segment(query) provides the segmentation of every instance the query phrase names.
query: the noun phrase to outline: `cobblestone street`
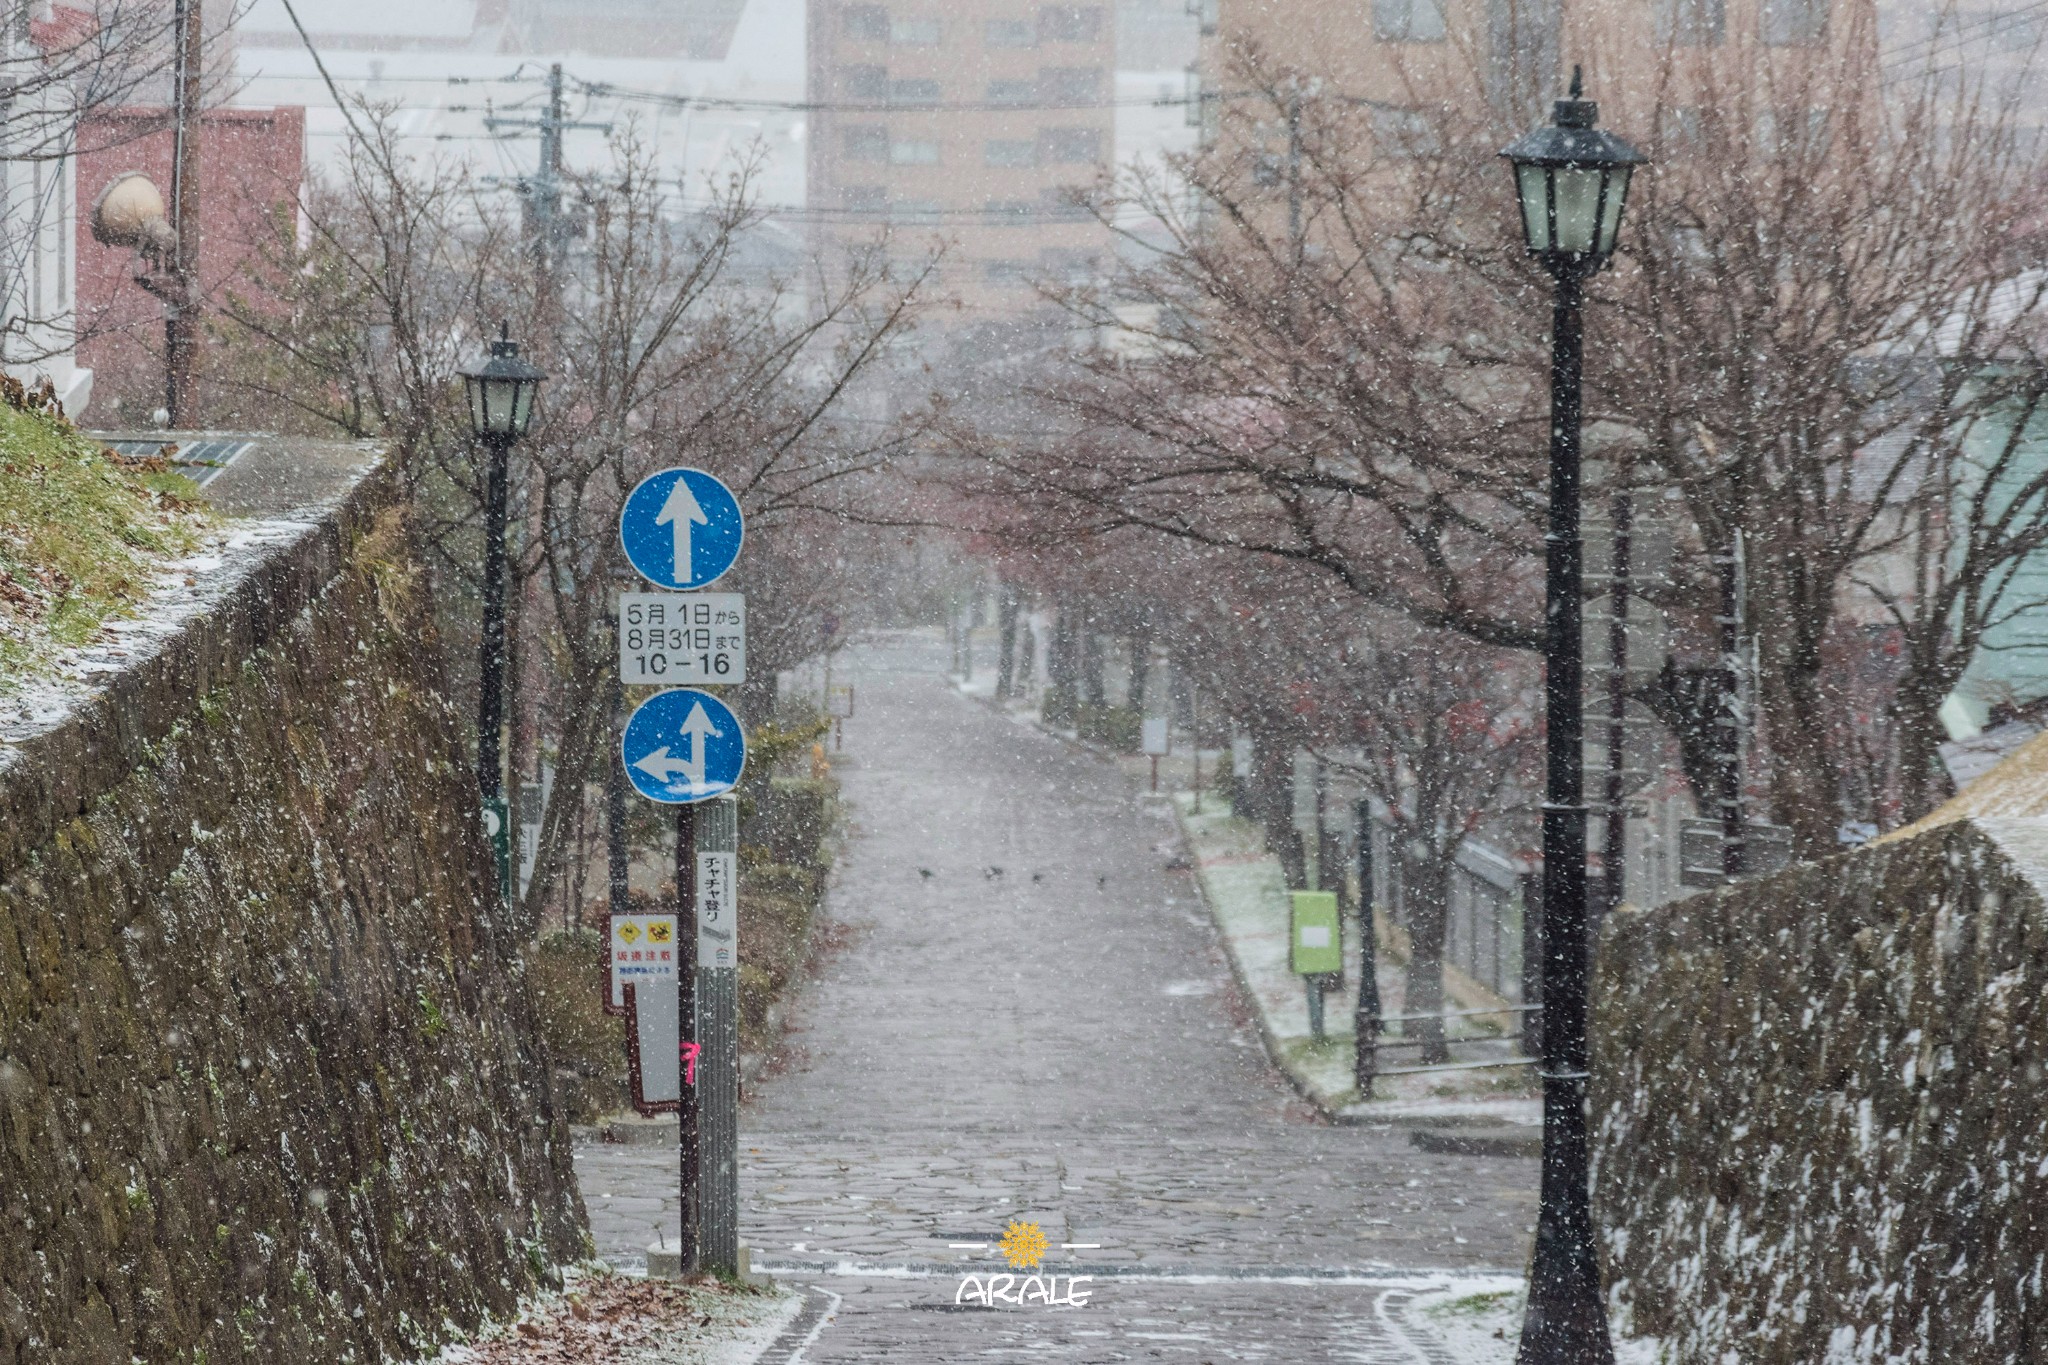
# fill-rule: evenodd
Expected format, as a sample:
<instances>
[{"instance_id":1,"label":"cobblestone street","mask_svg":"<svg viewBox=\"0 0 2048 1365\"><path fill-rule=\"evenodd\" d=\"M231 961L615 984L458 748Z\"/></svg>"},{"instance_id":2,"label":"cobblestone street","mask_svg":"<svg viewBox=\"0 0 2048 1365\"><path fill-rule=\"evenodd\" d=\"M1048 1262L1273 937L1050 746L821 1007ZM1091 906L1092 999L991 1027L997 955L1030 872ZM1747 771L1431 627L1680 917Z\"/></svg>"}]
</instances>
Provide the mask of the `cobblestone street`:
<instances>
[{"instance_id":1,"label":"cobblestone street","mask_svg":"<svg viewBox=\"0 0 2048 1365\"><path fill-rule=\"evenodd\" d=\"M1402 1309L1419 1289L1467 1280L1484 1290L1521 1271L1534 1212L1533 1160L1421 1154L1400 1130L1327 1126L1276 1077L1240 1002L1163 804L1146 802L1110 764L956 694L935 639L907 635L849 652L835 673L857 687L858 715L846 725L847 840L824 911L817 970L792 1005L787 1051L749 1091L742 1148L745 1233L756 1266L811 1294L806 1312L764 1360L846 1361L1073 1360L1450 1361ZM675 1154L667 1147L585 1146L577 1159L601 1254L626 1264L675 1231ZM1086 1307L955 1305L963 1275L1008 1273L993 1245L1012 1217L1038 1222L1051 1244L1044 1274L1088 1276Z\"/></svg>"}]
</instances>

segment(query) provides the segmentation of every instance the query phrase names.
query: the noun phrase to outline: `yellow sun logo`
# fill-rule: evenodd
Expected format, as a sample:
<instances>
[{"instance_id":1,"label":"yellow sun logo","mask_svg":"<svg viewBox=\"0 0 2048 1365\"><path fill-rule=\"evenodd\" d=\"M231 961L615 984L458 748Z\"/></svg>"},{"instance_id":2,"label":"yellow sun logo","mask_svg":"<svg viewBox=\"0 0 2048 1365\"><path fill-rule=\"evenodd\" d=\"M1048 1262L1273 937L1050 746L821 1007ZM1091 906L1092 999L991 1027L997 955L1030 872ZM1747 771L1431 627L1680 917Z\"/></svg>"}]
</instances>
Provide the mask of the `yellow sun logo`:
<instances>
[{"instance_id":1,"label":"yellow sun logo","mask_svg":"<svg viewBox=\"0 0 2048 1365\"><path fill-rule=\"evenodd\" d=\"M1041 1261L1048 1246L1047 1238L1035 1221L1014 1220L1009 1223L1006 1232L997 1246L1013 1269L1036 1268Z\"/></svg>"}]
</instances>

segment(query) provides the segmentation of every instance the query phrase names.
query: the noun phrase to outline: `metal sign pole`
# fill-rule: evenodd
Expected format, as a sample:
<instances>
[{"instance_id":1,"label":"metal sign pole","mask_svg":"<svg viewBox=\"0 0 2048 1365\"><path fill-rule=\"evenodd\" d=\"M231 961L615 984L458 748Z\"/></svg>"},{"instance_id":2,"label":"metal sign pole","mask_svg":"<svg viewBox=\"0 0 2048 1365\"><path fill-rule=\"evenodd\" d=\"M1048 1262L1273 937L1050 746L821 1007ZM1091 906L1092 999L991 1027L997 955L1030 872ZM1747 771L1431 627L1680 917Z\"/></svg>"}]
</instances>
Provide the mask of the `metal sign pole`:
<instances>
[{"instance_id":1,"label":"metal sign pole","mask_svg":"<svg viewBox=\"0 0 2048 1365\"><path fill-rule=\"evenodd\" d=\"M678 1035L684 1042L693 1041L683 1036L694 1017L696 986L695 960L697 939L695 928L696 807L688 804L676 808L676 842ZM698 1162L698 1107L696 1091L687 1074L688 1061L679 1056L679 1063L686 1069L677 1090L681 1195L679 1244L683 1274L693 1274L699 1269L700 1173Z\"/></svg>"},{"instance_id":2,"label":"metal sign pole","mask_svg":"<svg viewBox=\"0 0 2048 1365\"><path fill-rule=\"evenodd\" d=\"M737 1175L739 1084L738 960L736 900L737 802L728 797L703 803L697 823L695 1036L701 1049L697 1057L696 1116L700 1269L713 1274L737 1275L741 1272Z\"/></svg>"}]
</instances>

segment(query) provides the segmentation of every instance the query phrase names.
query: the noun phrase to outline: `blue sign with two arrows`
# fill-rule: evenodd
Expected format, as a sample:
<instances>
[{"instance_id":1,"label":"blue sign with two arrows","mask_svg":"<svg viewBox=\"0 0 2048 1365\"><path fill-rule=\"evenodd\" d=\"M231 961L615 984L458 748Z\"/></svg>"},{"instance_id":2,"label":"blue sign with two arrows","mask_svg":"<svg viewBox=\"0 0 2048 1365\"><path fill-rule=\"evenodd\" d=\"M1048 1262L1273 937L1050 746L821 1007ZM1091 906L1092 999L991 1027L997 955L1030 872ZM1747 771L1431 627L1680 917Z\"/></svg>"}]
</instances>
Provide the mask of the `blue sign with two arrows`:
<instances>
[{"instance_id":1,"label":"blue sign with two arrows","mask_svg":"<svg viewBox=\"0 0 2048 1365\"><path fill-rule=\"evenodd\" d=\"M663 470L646 478L631 491L620 512L620 540L629 561L643 577L664 588L690 590L704 588L724 575L738 558L744 535L743 515L736 498L721 480L700 470L679 467Z\"/></svg>"},{"instance_id":2,"label":"blue sign with two arrows","mask_svg":"<svg viewBox=\"0 0 2048 1365\"><path fill-rule=\"evenodd\" d=\"M746 761L746 744L738 719L729 707L707 692L686 688L659 692L637 707L625 725L620 748L628 778L643 797L667 804L693 804L725 794L736 786Z\"/></svg>"}]
</instances>

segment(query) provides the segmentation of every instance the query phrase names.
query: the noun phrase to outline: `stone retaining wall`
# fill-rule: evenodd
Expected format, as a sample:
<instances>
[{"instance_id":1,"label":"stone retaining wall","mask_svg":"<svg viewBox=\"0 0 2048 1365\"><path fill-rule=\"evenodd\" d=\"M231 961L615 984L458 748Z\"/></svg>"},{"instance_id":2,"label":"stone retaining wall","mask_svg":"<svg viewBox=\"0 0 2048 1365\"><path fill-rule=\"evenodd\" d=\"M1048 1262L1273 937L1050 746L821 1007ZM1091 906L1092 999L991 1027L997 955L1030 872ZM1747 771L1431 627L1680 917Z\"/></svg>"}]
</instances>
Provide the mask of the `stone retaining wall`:
<instances>
[{"instance_id":1,"label":"stone retaining wall","mask_svg":"<svg viewBox=\"0 0 2048 1365\"><path fill-rule=\"evenodd\" d=\"M515 1303L587 1247L564 1128L550 1115L545 1066L508 925L493 896L456 714L440 690L425 591L383 482L371 477L299 537L256 563L212 608L55 727L0 752L0 1320L0 1360L24 1365L408 1359Z\"/></svg>"},{"instance_id":2,"label":"stone retaining wall","mask_svg":"<svg viewBox=\"0 0 2048 1365\"><path fill-rule=\"evenodd\" d=\"M1611 1294L1637 1332L1664 1338L1680 1362L1809 1365L1885 1362L1979 1365L2048 1360L2048 1108L2042 1080L2048 1057L2048 820L1962 821L1729 890L1613 917L1601 944L1595 1025L1596 1195Z\"/></svg>"}]
</instances>

